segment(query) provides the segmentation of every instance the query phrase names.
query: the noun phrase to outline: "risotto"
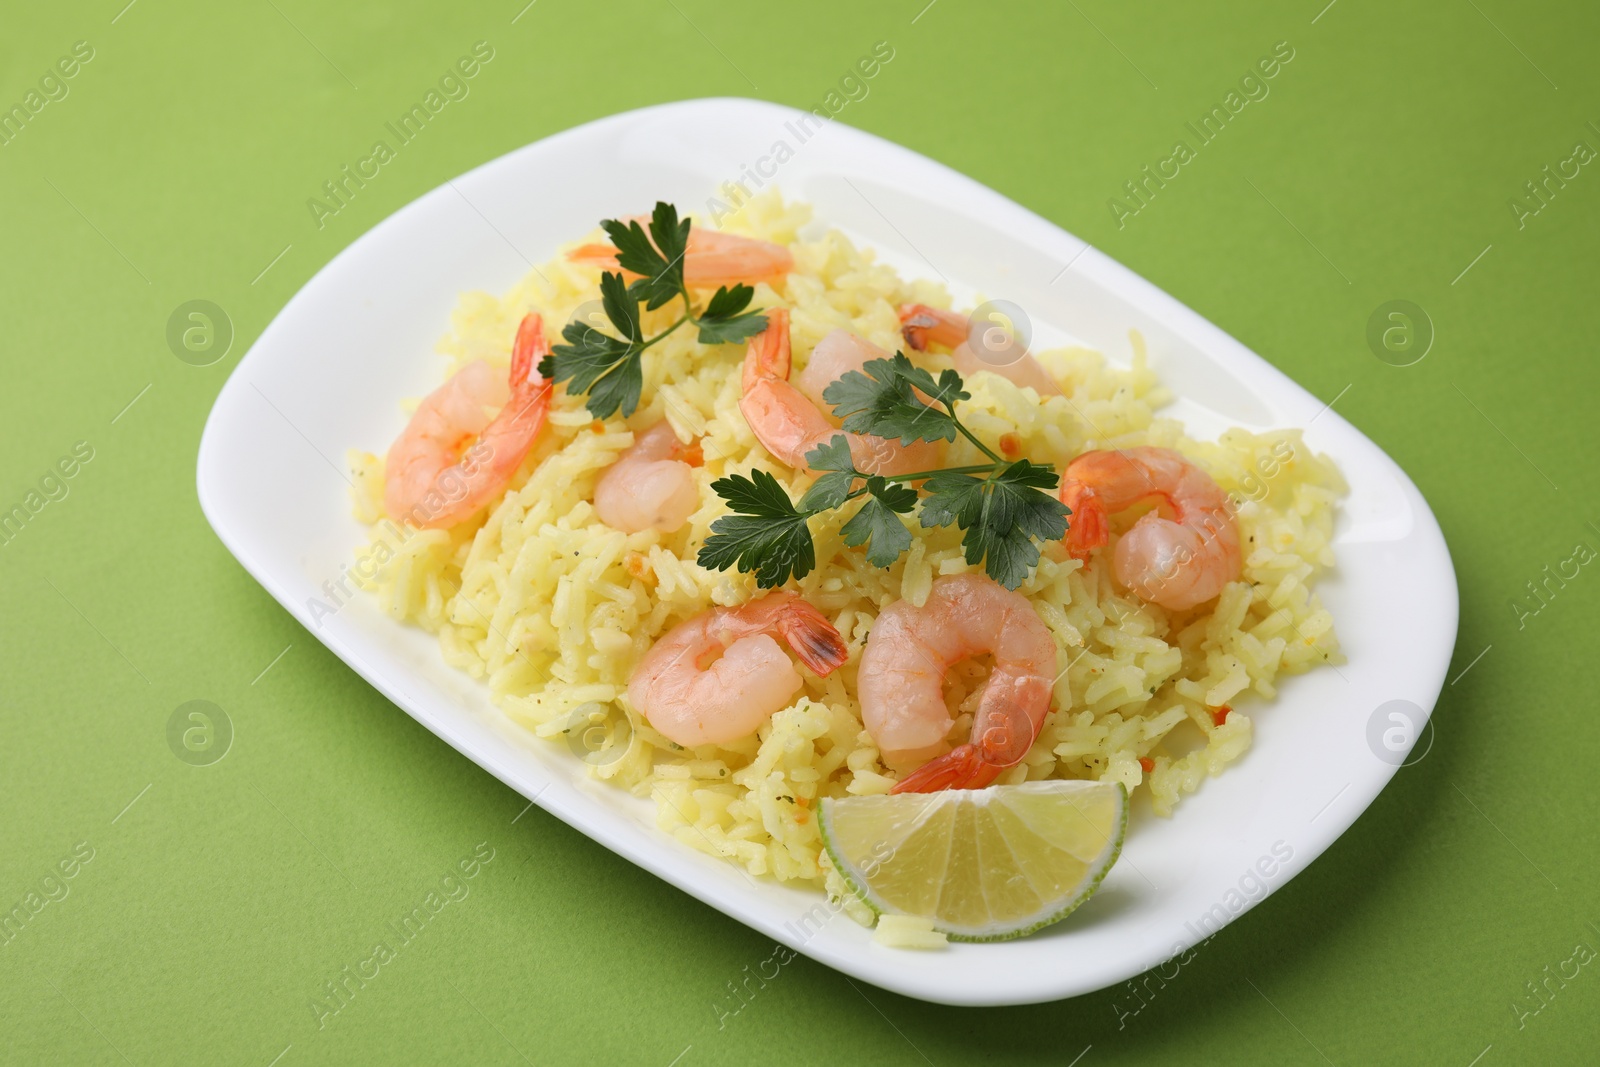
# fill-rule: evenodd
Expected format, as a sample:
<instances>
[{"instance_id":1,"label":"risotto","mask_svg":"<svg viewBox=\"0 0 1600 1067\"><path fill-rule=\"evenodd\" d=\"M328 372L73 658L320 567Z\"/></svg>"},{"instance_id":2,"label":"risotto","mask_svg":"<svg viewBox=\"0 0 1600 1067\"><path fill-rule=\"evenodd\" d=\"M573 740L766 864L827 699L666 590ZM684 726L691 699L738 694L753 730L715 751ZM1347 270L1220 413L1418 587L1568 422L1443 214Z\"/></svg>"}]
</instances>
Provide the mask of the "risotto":
<instances>
[{"instance_id":1,"label":"risotto","mask_svg":"<svg viewBox=\"0 0 1600 1067\"><path fill-rule=\"evenodd\" d=\"M839 890L826 865L815 816L821 798L887 793L897 781L865 726L856 683L863 651L879 614L896 601L923 606L939 577L972 573L955 526L921 529L892 566L875 566L840 534L848 515L836 510L810 520L817 565L787 585L835 625L847 650L843 666L824 677L806 671L794 700L744 739L686 749L660 734L629 699L629 678L658 637L712 607L740 605L759 594L753 574L703 567L696 558L728 506L710 484L731 474L766 471L797 499L816 478L779 462L758 442L739 407L745 344L701 345L687 329L668 336L648 352L638 411L597 420L579 396L555 388L543 430L503 494L471 520L446 529L413 529L384 516L384 457L352 451L357 515L373 527L363 558L378 565L367 587L391 617L435 633L447 663L484 681L496 706L535 735L573 750L598 778L653 801L658 827L685 845L741 864L752 874ZM1000 784L1055 778L1119 781L1163 816L1251 746L1253 714L1266 713L1280 677L1341 659L1333 626L1312 585L1335 562L1330 542L1343 479L1330 461L1307 450L1297 430L1228 431L1215 441L1192 440L1177 421L1157 414L1169 398L1145 363L1141 338L1131 334L1132 364L1123 368L1082 347L1032 353L1062 391L1046 397L997 373L968 374L959 416L974 433L1057 471L1086 449L1176 449L1232 497L1243 561L1239 578L1197 607L1172 611L1137 597L1115 579L1109 550L1079 560L1053 541L1017 588L1048 631L1057 659L1048 712L1028 752L995 779ZM950 295L937 283L905 279L840 233L812 226L808 209L770 193L748 202L722 229L788 246L794 269L755 286L753 308L787 309L795 361L801 366L822 337L841 327L891 352L903 347L901 306L950 307ZM522 316L537 311L552 328L593 310L599 269L557 256L502 295L464 294L440 347L450 373L481 359L500 369ZM695 509L675 532L623 532L600 521L594 504L597 480L642 431L664 418L680 442L699 442ZM953 666L944 684L953 744L968 738L989 662L977 656ZM1113 542L1138 516L1131 511L1111 517ZM918 359L936 373L951 357L931 353Z\"/></svg>"}]
</instances>

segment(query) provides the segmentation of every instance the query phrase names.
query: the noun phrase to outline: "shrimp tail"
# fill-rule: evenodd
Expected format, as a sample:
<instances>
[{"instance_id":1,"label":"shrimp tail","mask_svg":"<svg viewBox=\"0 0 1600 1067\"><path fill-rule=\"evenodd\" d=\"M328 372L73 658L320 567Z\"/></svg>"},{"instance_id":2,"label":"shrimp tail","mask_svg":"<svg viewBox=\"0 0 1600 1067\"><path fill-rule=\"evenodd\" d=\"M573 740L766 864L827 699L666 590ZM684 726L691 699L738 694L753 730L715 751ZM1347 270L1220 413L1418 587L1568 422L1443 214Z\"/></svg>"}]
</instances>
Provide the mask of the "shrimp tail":
<instances>
[{"instance_id":1,"label":"shrimp tail","mask_svg":"<svg viewBox=\"0 0 1600 1067\"><path fill-rule=\"evenodd\" d=\"M617 249L609 244L593 243L573 248L567 252L566 257L570 262L611 269L617 268Z\"/></svg>"},{"instance_id":2,"label":"shrimp tail","mask_svg":"<svg viewBox=\"0 0 1600 1067\"><path fill-rule=\"evenodd\" d=\"M977 789L989 785L1005 767L985 760L979 746L966 742L944 755L931 760L901 780L889 791L893 794L915 792L936 792L948 789Z\"/></svg>"},{"instance_id":3,"label":"shrimp tail","mask_svg":"<svg viewBox=\"0 0 1600 1067\"><path fill-rule=\"evenodd\" d=\"M919 304L902 304L898 312L902 325L902 334L910 347L918 351L926 351L931 342L953 348L967 339L967 322L965 316Z\"/></svg>"},{"instance_id":4,"label":"shrimp tail","mask_svg":"<svg viewBox=\"0 0 1600 1067\"><path fill-rule=\"evenodd\" d=\"M815 606L796 598L784 608L777 622L777 629L790 648L814 674L825 677L844 663L849 652L839 632Z\"/></svg>"},{"instance_id":5,"label":"shrimp tail","mask_svg":"<svg viewBox=\"0 0 1600 1067\"><path fill-rule=\"evenodd\" d=\"M1069 528L1063 542L1072 558L1085 560L1092 550L1106 544L1109 539L1109 526L1105 504L1095 490L1085 483L1068 478L1064 483L1060 492L1060 498L1070 511Z\"/></svg>"},{"instance_id":6,"label":"shrimp tail","mask_svg":"<svg viewBox=\"0 0 1600 1067\"><path fill-rule=\"evenodd\" d=\"M536 313L528 313L521 322L514 342L509 377L510 385L513 391L531 385L536 387L544 383L544 377L538 373L538 363L551 351L543 332L541 316Z\"/></svg>"},{"instance_id":7,"label":"shrimp tail","mask_svg":"<svg viewBox=\"0 0 1600 1067\"><path fill-rule=\"evenodd\" d=\"M746 359L743 366L742 390L746 393L751 392L761 380L787 380L791 371L792 353L787 308L773 308L766 311L768 325L764 331L749 342Z\"/></svg>"}]
</instances>

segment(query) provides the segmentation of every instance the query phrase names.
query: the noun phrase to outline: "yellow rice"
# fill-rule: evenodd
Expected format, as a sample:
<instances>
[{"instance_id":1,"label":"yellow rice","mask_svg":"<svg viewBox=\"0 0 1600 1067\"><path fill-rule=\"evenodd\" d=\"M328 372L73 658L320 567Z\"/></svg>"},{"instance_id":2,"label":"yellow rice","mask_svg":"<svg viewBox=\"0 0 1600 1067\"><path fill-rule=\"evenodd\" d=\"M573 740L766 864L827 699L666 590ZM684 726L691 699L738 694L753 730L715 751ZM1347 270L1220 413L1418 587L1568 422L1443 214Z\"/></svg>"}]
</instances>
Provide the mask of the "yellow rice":
<instances>
[{"instance_id":1,"label":"yellow rice","mask_svg":"<svg viewBox=\"0 0 1600 1067\"><path fill-rule=\"evenodd\" d=\"M631 669L661 633L713 605L735 605L757 594L752 575L704 570L694 556L725 507L709 486L714 478L759 467L775 475L797 499L811 479L774 461L755 440L737 406L742 345L701 347L684 328L650 350L644 361L644 401L633 417L595 422L578 398L557 390L541 440L488 518L448 531L400 531L382 520L382 458L352 451L357 516L373 525L373 543L359 555L377 574L367 585L392 617L436 633L446 662L486 682L493 702L536 735L565 745L599 702L605 739L588 772L654 801L658 826L688 846L741 863L751 874L839 889L822 858L815 816L819 797L883 793L893 784L862 724L854 686L860 654L877 612L897 598L923 603L934 577L967 572L955 530L915 531L912 548L890 569L875 568L838 536L851 508L813 520L819 566L795 585L835 623L849 645L849 663L824 680L806 672L802 694L754 736L728 746L683 750L654 731L627 699ZM1059 645L1053 709L1027 758L1000 778L1001 783L1052 777L1120 780L1162 815L1250 747L1253 711L1275 695L1277 678L1341 659L1331 620L1311 585L1335 561L1329 542L1343 482L1332 462L1307 450L1297 430L1226 432L1217 442L1191 441L1177 421L1155 414L1167 400L1133 335L1135 361L1124 370L1083 347L1036 353L1067 392L1044 400L994 374L975 375L961 418L989 442L1014 433L1025 456L1058 467L1084 449L1149 445L1179 448L1235 495L1245 559L1243 578L1200 612L1173 613L1134 598L1114 584L1103 550L1086 566L1051 545L1022 588ZM754 307L789 306L798 364L825 333L842 326L891 351L901 346L896 307L907 300L949 307L949 296L938 283L905 280L838 232L800 241L810 211L771 193L749 202L722 228L790 245L797 265L780 292L758 285ZM591 502L596 479L640 430L665 416L683 440L701 439L706 462L696 470L703 504L684 528L672 534L618 532L599 522ZM504 367L517 323L528 310L543 313L550 334L597 294L598 271L556 259L531 273L503 297L465 293L440 346L448 374L478 357ZM971 662L952 671L953 742L965 739L984 665ZM952 466L982 459L960 440L948 455ZM665 326L671 307L647 315L646 328ZM1218 726L1213 711L1231 703L1235 710Z\"/></svg>"}]
</instances>

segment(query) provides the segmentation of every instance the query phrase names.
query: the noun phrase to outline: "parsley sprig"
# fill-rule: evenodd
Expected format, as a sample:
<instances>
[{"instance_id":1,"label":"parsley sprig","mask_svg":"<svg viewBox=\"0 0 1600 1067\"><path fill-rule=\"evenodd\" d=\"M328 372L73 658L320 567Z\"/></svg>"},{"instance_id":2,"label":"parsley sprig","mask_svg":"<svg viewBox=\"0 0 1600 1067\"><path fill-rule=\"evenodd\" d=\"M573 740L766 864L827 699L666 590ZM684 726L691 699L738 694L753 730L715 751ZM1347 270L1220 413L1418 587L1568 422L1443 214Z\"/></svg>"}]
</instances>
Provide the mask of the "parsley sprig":
<instances>
[{"instance_id":1,"label":"parsley sprig","mask_svg":"<svg viewBox=\"0 0 1600 1067\"><path fill-rule=\"evenodd\" d=\"M847 431L899 440L903 444L965 437L992 462L897 475L870 475L855 468L846 436L837 435L805 456L811 469L822 472L796 505L773 476L760 470L719 479L711 485L735 513L717 519L697 561L704 567L755 572L758 587L769 588L811 572L817 559L808 519L864 497L864 502L839 531L847 546L867 545L866 558L876 566L889 567L911 544L912 534L900 517L918 508L921 528L957 525L968 564L983 563L987 573L1005 587L1015 589L1039 560L1038 541L1059 539L1066 533L1069 510L1050 492L1060 484L1053 468L1023 459L1007 461L976 436L959 420L955 404L970 397L958 372L946 368L937 378L897 352L893 358L868 361L862 372L851 371L825 389L824 396Z\"/></svg>"},{"instance_id":2,"label":"parsley sprig","mask_svg":"<svg viewBox=\"0 0 1600 1067\"><path fill-rule=\"evenodd\" d=\"M596 418L607 418L619 410L627 417L637 408L641 394L643 353L688 322L698 327L698 341L704 345L743 341L767 328L766 316L746 310L754 295L753 287L741 284L719 287L702 310L697 312L684 277L684 262L691 226L670 203L657 202L647 230L636 221L604 220L600 223L617 249L618 272L603 272L600 284L603 310L613 330L609 333L586 321L572 321L561 331L565 344L555 345L538 369L545 378L567 383L568 392L587 393L586 406ZM652 312L681 297L685 310L670 326L651 337L644 336L639 305ZM625 282L623 270L639 276L632 283Z\"/></svg>"}]
</instances>

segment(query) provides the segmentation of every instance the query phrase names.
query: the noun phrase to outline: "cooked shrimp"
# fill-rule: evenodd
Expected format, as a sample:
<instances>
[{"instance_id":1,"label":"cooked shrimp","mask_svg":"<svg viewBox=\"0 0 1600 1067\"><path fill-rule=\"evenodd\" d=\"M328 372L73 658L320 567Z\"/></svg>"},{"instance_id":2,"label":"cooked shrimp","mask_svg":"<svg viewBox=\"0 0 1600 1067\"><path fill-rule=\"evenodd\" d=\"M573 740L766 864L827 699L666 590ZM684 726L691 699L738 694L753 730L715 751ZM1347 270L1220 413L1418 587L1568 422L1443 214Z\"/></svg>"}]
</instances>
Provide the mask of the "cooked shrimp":
<instances>
[{"instance_id":1,"label":"cooked shrimp","mask_svg":"<svg viewBox=\"0 0 1600 1067\"><path fill-rule=\"evenodd\" d=\"M826 413L832 410L823 397L827 387L851 371L863 371L866 363L874 359L889 359L891 354L845 329L835 329L822 338L814 348L805 367L793 376L794 384L818 409Z\"/></svg>"},{"instance_id":2,"label":"cooked shrimp","mask_svg":"<svg viewBox=\"0 0 1600 1067\"><path fill-rule=\"evenodd\" d=\"M982 788L1025 756L1041 728L1049 705L1057 658L1055 641L1026 598L977 573L938 577L921 609L906 601L893 602L877 616L861 659L857 684L864 725L890 767L901 768L935 757L899 782L892 792L931 792L949 788ZM993 669L981 692L969 741L947 752L946 737L953 724L941 688L950 665L983 652L993 654Z\"/></svg>"},{"instance_id":3,"label":"cooked shrimp","mask_svg":"<svg viewBox=\"0 0 1600 1067\"><path fill-rule=\"evenodd\" d=\"M1113 560L1117 580L1142 599L1173 610L1187 609L1216 597L1227 583L1239 579L1242 561L1238 532L1229 497L1208 474L1175 450L1152 447L1139 447L1115 451L1088 451L1067 466L1060 497L1072 512L1066 546L1080 560L1109 540L1108 516L1153 497L1165 505L1173 517L1169 519L1156 510L1145 514L1117 542Z\"/></svg>"},{"instance_id":4,"label":"cooked shrimp","mask_svg":"<svg viewBox=\"0 0 1600 1067\"><path fill-rule=\"evenodd\" d=\"M793 270L793 257L788 248L775 243L693 226L690 232L684 257L684 280L690 287L707 288L742 283L775 282ZM570 261L612 270L617 269L617 249L610 244L585 244L568 252L567 257ZM648 219L623 220L638 221L644 226Z\"/></svg>"},{"instance_id":5,"label":"cooked shrimp","mask_svg":"<svg viewBox=\"0 0 1600 1067\"><path fill-rule=\"evenodd\" d=\"M771 715L787 706L803 684L800 676L772 635L777 633L809 669L824 677L845 662L847 651L839 632L816 608L790 591L777 591L735 607L716 607L689 619L658 639L636 668L627 688L631 703L664 737L685 747L727 743L753 734Z\"/></svg>"},{"instance_id":6,"label":"cooked shrimp","mask_svg":"<svg viewBox=\"0 0 1600 1067\"><path fill-rule=\"evenodd\" d=\"M522 320L514 343L509 375L509 389L497 381L490 366L481 360L468 364L423 400L387 454L384 505L389 515L419 528L447 528L467 519L504 490L533 445L545 420L552 385L537 373L538 362L550 352L539 315L530 313ZM486 410L499 406L499 412L490 419Z\"/></svg>"},{"instance_id":7,"label":"cooked shrimp","mask_svg":"<svg viewBox=\"0 0 1600 1067\"><path fill-rule=\"evenodd\" d=\"M849 433L836 428L813 402L790 381L791 351L787 309L767 309L768 329L750 340L744 365L740 408L755 436L774 457L794 468L807 467L806 453L842 434L847 438L857 470L878 474L902 474L937 468L941 454L940 441L916 441L909 445L875 436Z\"/></svg>"},{"instance_id":8,"label":"cooked shrimp","mask_svg":"<svg viewBox=\"0 0 1600 1067\"><path fill-rule=\"evenodd\" d=\"M691 465L682 459L691 451L680 442L670 424L664 419L636 435L634 443L601 475L595 490L594 505L601 521L628 534L652 527L662 533L671 533L681 528L698 505L699 497Z\"/></svg>"},{"instance_id":9,"label":"cooked shrimp","mask_svg":"<svg viewBox=\"0 0 1600 1067\"><path fill-rule=\"evenodd\" d=\"M950 348L955 369L965 378L981 371L995 373L1022 387L1032 387L1042 396L1061 395L1061 387L1033 356L1022 350L1017 358L1006 357L1005 346L1016 344L1009 337L992 347L1008 361L994 362L982 358L973 351L969 341L972 324L966 315L918 304L903 304L898 311L907 345L918 351L925 351L930 343L940 344Z\"/></svg>"}]
</instances>

